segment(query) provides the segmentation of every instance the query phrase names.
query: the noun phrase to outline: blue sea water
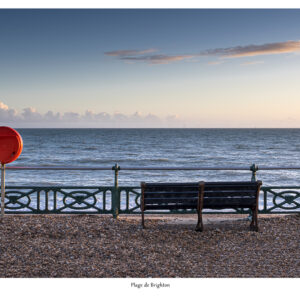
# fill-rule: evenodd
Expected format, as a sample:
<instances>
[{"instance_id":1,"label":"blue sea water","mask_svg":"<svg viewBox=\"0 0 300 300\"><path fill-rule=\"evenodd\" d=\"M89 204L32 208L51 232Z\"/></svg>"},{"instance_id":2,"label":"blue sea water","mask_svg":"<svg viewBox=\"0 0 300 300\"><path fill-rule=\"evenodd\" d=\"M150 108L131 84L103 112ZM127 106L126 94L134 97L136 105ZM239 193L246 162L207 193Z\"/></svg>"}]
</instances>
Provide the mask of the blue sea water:
<instances>
[{"instance_id":1,"label":"blue sea water","mask_svg":"<svg viewBox=\"0 0 300 300\"><path fill-rule=\"evenodd\" d=\"M254 163L260 166L300 166L300 129L18 129L23 139L23 151L17 161L13 162L9 166L73 166L84 167L95 166L112 167L116 162L122 167L144 167L148 166L163 167L212 167L216 166L249 167ZM42 170L20 171L6 170L6 185L113 185L114 174L112 170L104 171L56 171ZM251 180L251 171L133 171L121 170L119 176L119 185L139 185L141 181L163 182L167 181L232 180ZM263 181L264 185L300 185L300 170L261 171L257 171L257 178Z\"/></svg>"}]
</instances>

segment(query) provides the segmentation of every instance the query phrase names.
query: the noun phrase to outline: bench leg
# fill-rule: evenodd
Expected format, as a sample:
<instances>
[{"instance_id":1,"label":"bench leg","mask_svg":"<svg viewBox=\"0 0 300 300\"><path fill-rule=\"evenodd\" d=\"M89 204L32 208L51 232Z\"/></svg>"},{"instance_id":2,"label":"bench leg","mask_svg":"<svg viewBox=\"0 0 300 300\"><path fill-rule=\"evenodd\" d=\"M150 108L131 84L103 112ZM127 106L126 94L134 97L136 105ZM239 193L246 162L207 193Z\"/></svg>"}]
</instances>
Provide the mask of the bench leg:
<instances>
[{"instance_id":1,"label":"bench leg","mask_svg":"<svg viewBox=\"0 0 300 300\"><path fill-rule=\"evenodd\" d=\"M250 230L258 232L258 228L257 213L257 209L255 208L250 209L252 210L252 220L250 226Z\"/></svg>"},{"instance_id":2,"label":"bench leg","mask_svg":"<svg viewBox=\"0 0 300 300\"><path fill-rule=\"evenodd\" d=\"M142 228L145 229L144 220L144 210L142 210Z\"/></svg>"},{"instance_id":3,"label":"bench leg","mask_svg":"<svg viewBox=\"0 0 300 300\"><path fill-rule=\"evenodd\" d=\"M198 209L198 221L196 227L196 229L194 230L202 232L203 230L202 214L202 211Z\"/></svg>"},{"instance_id":4,"label":"bench leg","mask_svg":"<svg viewBox=\"0 0 300 300\"><path fill-rule=\"evenodd\" d=\"M204 231L203 230L203 225L199 224L198 223L195 229L195 231L200 232Z\"/></svg>"},{"instance_id":5,"label":"bench leg","mask_svg":"<svg viewBox=\"0 0 300 300\"><path fill-rule=\"evenodd\" d=\"M258 231L258 213L256 208L255 210L254 218L255 222L254 220L255 224L254 229L257 233Z\"/></svg>"},{"instance_id":6,"label":"bench leg","mask_svg":"<svg viewBox=\"0 0 300 300\"><path fill-rule=\"evenodd\" d=\"M251 212L251 219L250 230L252 230L254 226L254 210L252 207Z\"/></svg>"}]
</instances>

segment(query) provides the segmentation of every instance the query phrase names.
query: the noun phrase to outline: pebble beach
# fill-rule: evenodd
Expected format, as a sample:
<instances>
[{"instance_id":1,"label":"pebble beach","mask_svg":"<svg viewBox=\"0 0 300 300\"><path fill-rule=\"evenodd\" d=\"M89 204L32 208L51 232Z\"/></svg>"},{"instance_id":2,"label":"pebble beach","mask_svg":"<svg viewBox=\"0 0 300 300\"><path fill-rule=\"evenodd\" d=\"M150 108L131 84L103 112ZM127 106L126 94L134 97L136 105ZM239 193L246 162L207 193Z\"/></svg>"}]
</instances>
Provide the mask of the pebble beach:
<instances>
[{"instance_id":1,"label":"pebble beach","mask_svg":"<svg viewBox=\"0 0 300 300\"><path fill-rule=\"evenodd\" d=\"M109 215L6 215L0 223L0 278L7 278L134 278L228 278L232 277L253 278L291 278L300 277L300 214L293 215L259 216L259 232L249 231L249 222L245 216L218 216L204 215L204 232L195 232L196 216L146 216L146 229L141 229L141 216L122 216L115 220Z\"/></svg>"}]
</instances>

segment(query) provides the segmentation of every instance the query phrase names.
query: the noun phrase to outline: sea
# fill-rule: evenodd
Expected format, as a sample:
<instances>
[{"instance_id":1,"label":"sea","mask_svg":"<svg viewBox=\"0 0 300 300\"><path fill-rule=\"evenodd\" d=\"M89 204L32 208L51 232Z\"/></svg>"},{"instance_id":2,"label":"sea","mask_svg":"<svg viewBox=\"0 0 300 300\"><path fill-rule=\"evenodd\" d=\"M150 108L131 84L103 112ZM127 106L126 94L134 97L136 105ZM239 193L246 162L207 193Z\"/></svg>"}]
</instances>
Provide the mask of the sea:
<instances>
[{"instance_id":1,"label":"sea","mask_svg":"<svg viewBox=\"0 0 300 300\"><path fill-rule=\"evenodd\" d=\"M252 175L250 170L239 171L235 170L174 170L170 171L164 170L122 170L122 167L220 167L244 167L249 168L253 164L263 167L289 167L300 166L300 129L38 129L17 129L23 140L23 150L19 158L7 166L16 166L99 167L111 167L117 163L121 168L119 175L119 186L139 186L141 181L150 182L179 182L212 181L239 181L250 180ZM17 185L52 186L112 186L114 181L114 172L110 170L6 170L6 185L11 186ZM300 185L300 170L257 170L257 179L262 180L264 186L289 186Z\"/></svg>"}]
</instances>

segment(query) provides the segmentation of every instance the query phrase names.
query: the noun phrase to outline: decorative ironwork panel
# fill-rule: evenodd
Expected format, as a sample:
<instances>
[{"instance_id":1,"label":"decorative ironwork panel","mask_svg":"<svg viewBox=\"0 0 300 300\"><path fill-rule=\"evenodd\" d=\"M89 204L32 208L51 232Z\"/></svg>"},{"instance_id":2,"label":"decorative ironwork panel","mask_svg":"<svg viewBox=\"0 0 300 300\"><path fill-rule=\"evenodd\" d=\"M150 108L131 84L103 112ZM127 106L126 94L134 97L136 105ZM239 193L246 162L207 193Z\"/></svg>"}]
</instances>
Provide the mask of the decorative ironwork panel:
<instances>
[{"instance_id":1,"label":"decorative ironwork panel","mask_svg":"<svg viewBox=\"0 0 300 300\"><path fill-rule=\"evenodd\" d=\"M40 214L55 213L59 214L78 213L98 213L103 214L112 212L112 187L31 187L24 187L20 186L12 187L6 187L5 204L5 213L27 213Z\"/></svg>"},{"instance_id":2,"label":"decorative ironwork panel","mask_svg":"<svg viewBox=\"0 0 300 300\"><path fill-rule=\"evenodd\" d=\"M263 193L263 208L258 212L263 213L300 213L300 187L294 186L281 187L279 186L272 186L268 187L262 187L261 189Z\"/></svg>"},{"instance_id":3,"label":"decorative ironwork panel","mask_svg":"<svg viewBox=\"0 0 300 300\"><path fill-rule=\"evenodd\" d=\"M124 213L128 214L133 213L140 213L140 209L141 193L139 185L134 187L120 187L118 188L119 192L119 196L120 202L119 212L124 214Z\"/></svg>"}]
</instances>

